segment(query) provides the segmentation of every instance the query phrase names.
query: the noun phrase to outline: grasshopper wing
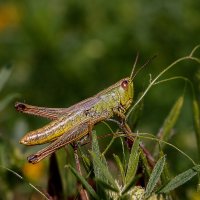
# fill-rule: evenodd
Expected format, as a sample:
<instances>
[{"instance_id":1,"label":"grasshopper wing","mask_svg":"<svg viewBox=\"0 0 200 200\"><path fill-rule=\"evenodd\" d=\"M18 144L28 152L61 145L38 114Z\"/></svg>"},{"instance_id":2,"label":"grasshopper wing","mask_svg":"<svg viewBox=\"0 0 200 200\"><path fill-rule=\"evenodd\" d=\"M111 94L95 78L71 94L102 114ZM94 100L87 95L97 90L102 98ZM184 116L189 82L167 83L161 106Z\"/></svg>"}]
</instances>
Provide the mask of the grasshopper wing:
<instances>
[{"instance_id":1,"label":"grasshopper wing","mask_svg":"<svg viewBox=\"0 0 200 200\"><path fill-rule=\"evenodd\" d=\"M36 153L31 155L27 158L29 162L34 164L38 162L54 152L64 146L70 143L72 143L79 140L88 134L90 128L89 127L88 123L90 122L86 121L73 128L61 136L60 137L45 148L41 150Z\"/></svg>"}]
</instances>

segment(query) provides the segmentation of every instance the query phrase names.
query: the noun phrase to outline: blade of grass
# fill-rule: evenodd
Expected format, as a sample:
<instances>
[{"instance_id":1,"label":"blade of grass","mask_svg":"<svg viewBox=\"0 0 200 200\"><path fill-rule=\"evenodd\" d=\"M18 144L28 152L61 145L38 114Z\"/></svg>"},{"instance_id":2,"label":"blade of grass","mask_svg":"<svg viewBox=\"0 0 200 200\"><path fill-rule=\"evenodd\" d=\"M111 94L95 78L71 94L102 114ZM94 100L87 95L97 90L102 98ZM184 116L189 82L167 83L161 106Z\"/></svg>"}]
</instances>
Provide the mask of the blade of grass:
<instances>
[{"instance_id":1,"label":"blade of grass","mask_svg":"<svg viewBox=\"0 0 200 200\"><path fill-rule=\"evenodd\" d=\"M161 179L162 183L165 183L169 181L170 179L169 169L167 163L165 163L163 171L161 175ZM160 151L159 149L160 153L160 157L163 157L164 155L164 153L160 147Z\"/></svg>"},{"instance_id":2,"label":"blade of grass","mask_svg":"<svg viewBox=\"0 0 200 200\"><path fill-rule=\"evenodd\" d=\"M102 156L99 148L97 137L95 132L93 130L92 141L92 152L99 158L101 162L103 162L104 165L107 169L107 163L104 156ZM96 178L100 178L102 177L101 170L94 162L94 159L93 161L94 173Z\"/></svg>"},{"instance_id":3,"label":"blade of grass","mask_svg":"<svg viewBox=\"0 0 200 200\"><path fill-rule=\"evenodd\" d=\"M198 173L200 172L200 165L197 165L193 167L180 174L175 177L160 190L159 189L159 193L167 193L182 185L188 181Z\"/></svg>"},{"instance_id":4,"label":"blade of grass","mask_svg":"<svg viewBox=\"0 0 200 200\"><path fill-rule=\"evenodd\" d=\"M103 155L105 155L113 143L115 139L115 137L113 136L110 142L106 147L102 154ZM106 126L111 132L112 133L114 134L114 132L111 127L107 122L103 121L102 123L106 125Z\"/></svg>"},{"instance_id":5,"label":"blade of grass","mask_svg":"<svg viewBox=\"0 0 200 200\"><path fill-rule=\"evenodd\" d=\"M160 77L172 68L179 63L186 60L191 60L196 62L200 64L200 59L196 57L193 56L194 54L200 46L200 45L197 45L191 52L188 56L182 57L178 59L172 63L168 66L162 71L152 80L151 81L149 85L148 85L146 89L141 96L129 110L127 114L126 115L126 119L128 119L130 115L130 114L136 107L144 97L151 88L157 81Z\"/></svg>"},{"instance_id":6,"label":"blade of grass","mask_svg":"<svg viewBox=\"0 0 200 200\"><path fill-rule=\"evenodd\" d=\"M194 126L196 137L197 145L198 149L199 163L200 161L200 110L198 102L196 99L196 97L193 101L193 120Z\"/></svg>"},{"instance_id":7,"label":"blade of grass","mask_svg":"<svg viewBox=\"0 0 200 200\"><path fill-rule=\"evenodd\" d=\"M196 138L198 151L198 163L200 163L200 111L199 104L195 96L196 95L192 95L194 96L193 101L193 121ZM198 183L197 190L200 191L200 173L198 173Z\"/></svg>"},{"instance_id":8,"label":"blade of grass","mask_svg":"<svg viewBox=\"0 0 200 200\"><path fill-rule=\"evenodd\" d=\"M166 156L164 156L160 158L156 164L153 170L148 183L146 189L145 193L145 197L148 198L152 193L160 177L164 167L166 158L164 157Z\"/></svg>"},{"instance_id":9,"label":"blade of grass","mask_svg":"<svg viewBox=\"0 0 200 200\"><path fill-rule=\"evenodd\" d=\"M179 117L180 113L183 103L184 99L182 95L181 97L179 97L177 101L175 103L170 112L166 118L164 122L160 132L159 131L159 135L158 135L160 139L167 141L172 131L172 129L177 121L178 117Z\"/></svg>"},{"instance_id":10,"label":"blade of grass","mask_svg":"<svg viewBox=\"0 0 200 200\"><path fill-rule=\"evenodd\" d=\"M95 167L96 165L101 175L101 176L97 178L105 182L106 179L116 191L119 191L118 185L116 183L110 172L107 167L103 164L99 157L93 152L90 152L92 156L94 164L95 164Z\"/></svg>"},{"instance_id":11,"label":"blade of grass","mask_svg":"<svg viewBox=\"0 0 200 200\"><path fill-rule=\"evenodd\" d=\"M35 190L42 196L47 200L49 200L49 198L41 191L35 186L31 183L27 181L19 174L11 169L8 168L0 165L0 167L10 172L16 176L20 179L22 180L29 185Z\"/></svg>"},{"instance_id":12,"label":"blade of grass","mask_svg":"<svg viewBox=\"0 0 200 200\"><path fill-rule=\"evenodd\" d=\"M10 75L12 70L11 65L6 65L8 66L3 67L0 72L0 93L3 88Z\"/></svg>"},{"instance_id":13,"label":"blade of grass","mask_svg":"<svg viewBox=\"0 0 200 200\"><path fill-rule=\"evenodd\" d=\"M92 164L90 159L89 159L88 155L86 155L80 145L78 145L78 149L80 153L82 161L83 161L83 165L86 171L89 172Z\"/></svg>"},{"instance_id":14,"label":"blade of grass","mask_svg":"<svg viewBox=\"0 0 200 200\"><path fill-rule=\"evenodd\" d=\"M111 187L113 186L109 184L102 180L98 179L96 179L96 183L98 183L98 185L103 186L101 187L105 189L106 187L106 190L110 190L116 192L117 192L119 191L115 189L117 188Z\"/></svg>"},{"instance_id":15,"label":"blade of grass","mask_svg":"<svg viewBox=\"0 0 200 200\"><path fill-rule=\"evenodd\" d=\"M122 183L125 184L125 172L121 161L119 157L120 156L113 154L115 155L113 155L117 165L120 171L122 179Z\"/></svg>"},{"instance_id":16,"label":"blade of grass","mask_svg":"<svg viewBox=\"0 0 200 200\"><path fill-rule=\"evenodd\" d=\"M136 176L126 185L125 186L122 191L121 194L124 195L129 192L130 192L130 188L131 188L136 185L137 181L143 176L140 174Z\"/></svg>"},{"instance_id":17,"label":"blade of grass","mask_svg":"<svg viewBox=\"0 0 200 200\"><path fill-rule=\"evenodd\" d=\"M173 148L179 152L189 160L190 160L193 165L196 165L195 161L188 155L183 151L174 145L168 142L166 142L162 140L155 138L156 137L152 135L147 133L141 133L137 136L140 138L151 140L156 141L160 143L163 143ZM148 136L145 136L146 135Z\"/></svg>"},{"instance_id":18,"label":"blade of grass","mask_svg":"<svg viewBox=\"0 0 200 200\"><path fill-rule=\"evenodd\" d=\"M139 152L138 154L139 146L139 139L140 138L136 137L134 143L132 147L131 152L129 159L128 166L126 174L126 181L125 181L127 185L130 181L131 181L134 176L135 176L138 164L139 158Z\"/></svg>"},{"instance_id":19,"label":"blade of grass","mask_svg":"<svg viewBox=\"0 0 200 200\"><path fill-rule=\"evenodd\" d=\"M90 171L91 163L88 157L84 154L82 154L81 157L82 158L84 167L87 172L89 172Z\"/></svg>"},{"instance_id":20,"label":"blade of grass","mask_svg":"<svg viewBox=\"0 0 200 200\"><path fill-rule=\"evenodd\" d=\"M111 141L109 143L103 152L102 155L105 155L108 151L112 144L114 143L115 137L112 137Z\"/></svg>"},{"instance_id":21,"label":"blade of grass","mask_svg":"<svg viewBox=\"0 0 200 200\"><path fill-rule=\"evenodd\" d=\"M132 172L132 176L130 176L131 177L127 180L129 181L127 182L124 190L126 190L126 188L130 188L130 186L132 186L135 181L136 177L136 173L139 161L140 153L139 151L135 157L133 165ZM131 173L129 174L130 175L131 175Z\"/></svg>"},{"instance_id":22,"label":"blade of grass","mask_svg":"<svg viewBox=\"0 0 200 200\"><path fill-rule=\"evenodd\" d=\"M122 137L120 137L121 146L122 150L123 160L123 166L126 166L127 164L125 153L124 143ZM124 136L124 135L123 134L123 136Z\"/></svg>"},{"instance_id":23,"label":"blade of grass","mask_svg":"<svg viewBox=\"0 0 200 200\"><path fill-rule=\"evenodd\" d=\"M78 172L70 165L65 166L68 167L71 171L82 184L84 187L94 199L100 199L94 190L88 183L83 176L80 176Z\"/></svg>"},{"instance_id":24,"label":"blade of grass","mask_svg":"<svg viewBox=\"0 0 200 200\"><path fill-rule=\"evenodd\" d=\"M151 167L150 167L147 159L146 156L142 150L140 152L140 157L143 165L145 169L146 175L147 173L148 177L150 177L151 171Z\"/></svg>"}]
</instances>

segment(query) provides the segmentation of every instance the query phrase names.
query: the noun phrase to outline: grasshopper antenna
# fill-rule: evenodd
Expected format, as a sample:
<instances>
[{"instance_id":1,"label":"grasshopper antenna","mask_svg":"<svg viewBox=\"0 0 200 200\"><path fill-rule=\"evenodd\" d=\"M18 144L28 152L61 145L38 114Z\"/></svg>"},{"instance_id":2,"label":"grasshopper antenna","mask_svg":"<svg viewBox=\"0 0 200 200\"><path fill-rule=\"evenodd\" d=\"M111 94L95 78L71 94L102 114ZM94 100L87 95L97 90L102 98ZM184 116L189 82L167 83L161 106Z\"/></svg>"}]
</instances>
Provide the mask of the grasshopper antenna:
<instances>
[{"instance_id":1,"label":"grasshopper antenna","mask_svg":"<svg viewBox=\"0 0 200 200\"><path fill-rule=\"evenodd\" d=\"M130 78L132 81L135 76L134 73L136 66L139 56L139 52L137 52L135 60L133 66L130 77ZM137 73L137 72L136 71L136 73Z\"/></svg>"},{"instance_id":2,"label":"grasshopper antenna","mask_svg":"<svg viewBox=\"0 0 200 200\"><path fill-rule=\"evenodd\" d=\"M134 75L134 70L136 66L136 64L138 60L139 54L137 53L135 61L133 67L130 78L132 81L140 71L150 63L153 59L157 57L157 55L154 55L147 60L135 73Z\"/></svg>"}]
</instances>

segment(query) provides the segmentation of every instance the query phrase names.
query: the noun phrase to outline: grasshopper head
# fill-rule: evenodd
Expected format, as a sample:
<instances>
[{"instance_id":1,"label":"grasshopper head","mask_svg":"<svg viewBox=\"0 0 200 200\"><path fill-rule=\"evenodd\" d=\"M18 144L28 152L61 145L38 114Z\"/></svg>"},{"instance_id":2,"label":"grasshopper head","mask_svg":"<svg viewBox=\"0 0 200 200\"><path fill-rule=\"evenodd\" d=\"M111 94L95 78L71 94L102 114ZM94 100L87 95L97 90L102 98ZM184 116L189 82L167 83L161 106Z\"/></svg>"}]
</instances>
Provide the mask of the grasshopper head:
<instances>
[{"instance_id":1,"label":"grasshopper head","mask_svg":"<svg viewBox=\"0 0 200 200\"><path fill-rule=\"evenodd\" d=\"M123 107L125 110L128 109L132 102L133 98L134 91L133 90L133 80L130 78L129 77L122 79L120 82L119 88L120 102Z\"/></svg>"}]
</instances>

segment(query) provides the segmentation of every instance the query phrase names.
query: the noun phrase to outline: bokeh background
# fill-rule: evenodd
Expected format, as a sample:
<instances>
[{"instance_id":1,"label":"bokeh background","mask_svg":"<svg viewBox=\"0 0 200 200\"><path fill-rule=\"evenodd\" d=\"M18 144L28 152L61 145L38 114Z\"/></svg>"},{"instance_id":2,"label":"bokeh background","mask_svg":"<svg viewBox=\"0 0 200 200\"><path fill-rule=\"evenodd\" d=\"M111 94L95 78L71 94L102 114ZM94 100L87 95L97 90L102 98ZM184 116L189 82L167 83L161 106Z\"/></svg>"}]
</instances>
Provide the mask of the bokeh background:
<instances>
[{"instance_id":1,"label":"bokeh background","mask_svg":"<svg viewBox=\"0 0 200 200\"><path fill-rule=\"evenodd\" d=\"M67 107L81 100L93 95L122 78L129 75L135 58L136 52L140 53L138 66L142 65L148 58L156 54L157 56L135 79L135 90L136 96L145 89L149 82L149 73L153 77L178 58L187 55L194 47L200 43L200 4L198 0L171 0L163 1L155 0L151 1L141 0L112 1L102 0L98 1L86 0L23 0L19 1L13 0L0 0L0 68L12 64L12 74L0 94L2 99L9 94L18 94L17 98L8 104L0 114L0 154L1 165L8 167L23 175L34 184L45 187L45 177L41 176L45 173L46 161L32 168L26 164L26 155L35 151L38 147L29 148L18 144L18 140L26 131L35 129L45 124L46 120L17 113L14 108L14 101L19 100L30 104L49 107ZM184 94L185 98L183 109L179 120L175 128L175 134L171 141L190 155L193 159L197 159L197 153L192 121L191 100L191 88L185 87L184 81L178 80L161 84L152 88L145 98L144 106L137 130L156 134L161 126L171 107L178 97ZM1 195L0 199L27 199L33 191L25 182L20 180L6 170L1 168L0 187ZM193 82L197 96L199 97L200 83L199 79L200 75L199 66L195 63L186 61L178 65L166 74L165 78L178 75L187 77ZM189 168L191 164L176 152L169 148L167 152L169 156L169 165L174 175ZM196 181L195 179L179 190L184 192L184 199L195 199Z\"/></svg>"}]
</instances>

